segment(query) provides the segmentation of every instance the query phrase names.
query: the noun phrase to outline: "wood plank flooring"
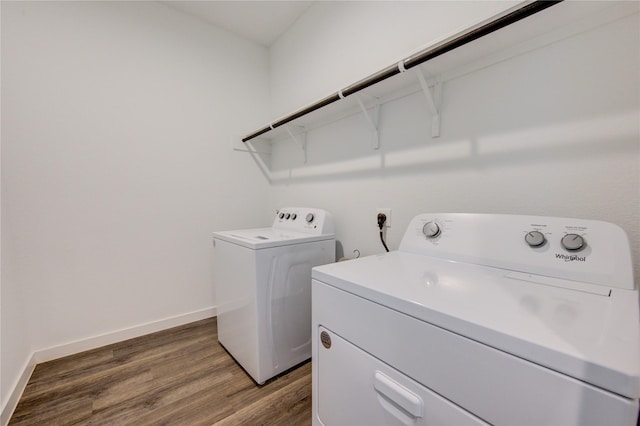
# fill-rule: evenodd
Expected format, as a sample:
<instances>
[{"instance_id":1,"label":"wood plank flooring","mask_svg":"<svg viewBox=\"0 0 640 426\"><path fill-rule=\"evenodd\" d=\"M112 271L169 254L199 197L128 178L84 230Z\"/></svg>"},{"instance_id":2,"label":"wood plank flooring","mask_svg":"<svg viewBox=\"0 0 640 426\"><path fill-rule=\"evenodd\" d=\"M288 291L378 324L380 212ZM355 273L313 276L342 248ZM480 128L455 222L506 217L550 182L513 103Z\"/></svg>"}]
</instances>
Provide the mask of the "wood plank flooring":
<instances>
[{"instance_id":1,"label":"wood plank flooring","mask_svg":"<svg viewBox=\"0 0 640 426\"><path fill-rule=\"evenodd\" d=\"M277 425L311 425L311 366L310 362L270 380L264 386L257 386L253 381L217 342L217 328L216 317L196 322L37 365L21 399L8 425Z\"/></svg>"}]
</instances>

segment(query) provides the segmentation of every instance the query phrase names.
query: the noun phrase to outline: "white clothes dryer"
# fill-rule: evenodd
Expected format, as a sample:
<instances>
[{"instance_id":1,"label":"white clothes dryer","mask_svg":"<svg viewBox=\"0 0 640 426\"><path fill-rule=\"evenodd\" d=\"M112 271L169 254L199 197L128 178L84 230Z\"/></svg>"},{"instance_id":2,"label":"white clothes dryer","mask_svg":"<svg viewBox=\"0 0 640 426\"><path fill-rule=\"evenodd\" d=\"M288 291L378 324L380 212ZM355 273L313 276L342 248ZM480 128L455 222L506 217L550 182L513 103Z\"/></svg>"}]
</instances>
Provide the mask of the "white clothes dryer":
<instances>
[{"instance_id":1,"label":"white clothes dryer","mask_svg":"<svg viewBox=\"0 0 640 426\"><path fill-rule=\"evenodd\" d=\"M397 251L314 268L312 273L313 311L313 425L450 425L473 424L516 425L636 425L640 393L640 337L638 291L634 284L630 251L626 235L620 227L601 221L527 216L464 214L421 214L412 220Z\"/></svg>"},{"instance_id":2,"label":"white clothes dryer","mask_svg":"<svg viewBox=\"0 0 640 426\"><path fill-rule=\"evenodd\" d=\"M268 379L310 358L311 354L311 267L335 262L335 241L332 217L328 212L320 209L291 207L281 209L276 215L272 227L218 232L213 233L214 253L214 281L217 306L218 340L256 382L261 385Z\"/></svg>"}]
</instances>

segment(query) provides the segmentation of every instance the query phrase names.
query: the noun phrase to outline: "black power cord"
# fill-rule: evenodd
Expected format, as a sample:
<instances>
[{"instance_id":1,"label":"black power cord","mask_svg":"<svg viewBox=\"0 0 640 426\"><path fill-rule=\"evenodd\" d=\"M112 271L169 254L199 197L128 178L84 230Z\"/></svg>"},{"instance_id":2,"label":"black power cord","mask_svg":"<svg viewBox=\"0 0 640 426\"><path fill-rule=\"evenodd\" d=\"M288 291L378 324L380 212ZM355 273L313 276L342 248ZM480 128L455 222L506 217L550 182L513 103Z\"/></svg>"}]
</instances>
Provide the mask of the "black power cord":
<instances>
[{"instance_id":1,"label":"black power cord","mask_svg":"<svg viewBox=\"0 0 640 426\"><path fill-rule=\"evenodd\" d=\"M389 250L384 240L383 232L383 228L386 221L386 215L382 213L378 213L377 218L378 225L380 232L380 239L382 244L387 252L389 252Z\"/></svg>"}]
</instances>

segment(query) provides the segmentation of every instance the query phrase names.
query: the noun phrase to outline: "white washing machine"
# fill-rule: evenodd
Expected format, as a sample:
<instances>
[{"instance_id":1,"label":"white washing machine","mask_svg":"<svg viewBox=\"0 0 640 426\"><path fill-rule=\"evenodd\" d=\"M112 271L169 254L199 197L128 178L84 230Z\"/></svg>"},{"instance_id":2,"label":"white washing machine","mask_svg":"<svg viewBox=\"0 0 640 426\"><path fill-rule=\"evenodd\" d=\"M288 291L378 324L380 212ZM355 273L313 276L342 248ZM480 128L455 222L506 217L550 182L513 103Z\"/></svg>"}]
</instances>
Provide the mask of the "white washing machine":
<instances>
[{"instance_id":1,"label":"white washing machine","mask_svg":"<svg viewBox=\"0 0 640 426\"><path fill-rule=\"evenodd\" d=\"M214 253L214 280L217 308L218 340L245 370L258 384L310 358L311 354L311 267L335 262L335 241L332 218L328 212L319 208L282 208L276 215L272 227L219 232L213 233Z\"/></svg>"},{"instance_id":2,"label":"white washing machine","mask_svg":"<svg viewBox=\"0 0 640 426\"><path fill-rule=\"evenodd\" d=\"M313 425L452 425L475 424L518 425L636 425L640 392L640 341L638 292L634 285L629 245L626 235L618 226L598 221L526 216L463 214L422 214L412 220L397 251L314 268L312 273L313 311Z\"/></svg>"}]
</instances>

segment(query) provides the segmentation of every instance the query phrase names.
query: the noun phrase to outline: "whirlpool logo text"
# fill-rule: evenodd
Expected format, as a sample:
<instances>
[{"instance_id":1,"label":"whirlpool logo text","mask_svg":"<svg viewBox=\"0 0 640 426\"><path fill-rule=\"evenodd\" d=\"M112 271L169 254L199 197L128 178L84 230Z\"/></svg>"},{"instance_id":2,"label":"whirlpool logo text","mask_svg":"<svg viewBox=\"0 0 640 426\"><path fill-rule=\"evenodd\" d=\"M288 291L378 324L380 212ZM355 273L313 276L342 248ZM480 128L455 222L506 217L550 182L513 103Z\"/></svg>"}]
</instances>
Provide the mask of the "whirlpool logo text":
<instances>
[{"instance_id":1,"label":"whirlpool logo text","mask_svg":"<svg viewBox=\"0 0 640 426\"><path fill-rule=\"evenodd\" d=\"M570 262L574 261L581 262L585 262L586 260L586 256L568 255L560 253L556 253L556 259L560 259L565 261L566 262Z\"/></svg>"}]
</instances>

